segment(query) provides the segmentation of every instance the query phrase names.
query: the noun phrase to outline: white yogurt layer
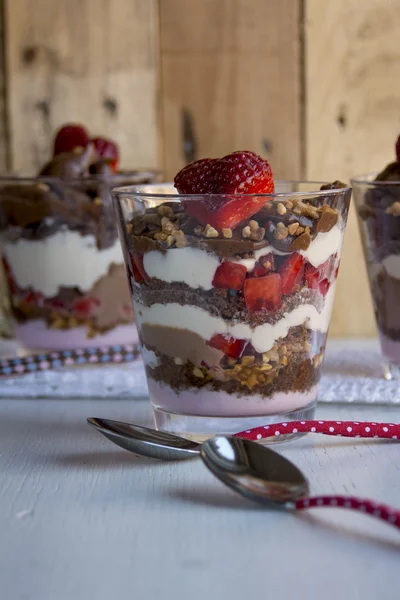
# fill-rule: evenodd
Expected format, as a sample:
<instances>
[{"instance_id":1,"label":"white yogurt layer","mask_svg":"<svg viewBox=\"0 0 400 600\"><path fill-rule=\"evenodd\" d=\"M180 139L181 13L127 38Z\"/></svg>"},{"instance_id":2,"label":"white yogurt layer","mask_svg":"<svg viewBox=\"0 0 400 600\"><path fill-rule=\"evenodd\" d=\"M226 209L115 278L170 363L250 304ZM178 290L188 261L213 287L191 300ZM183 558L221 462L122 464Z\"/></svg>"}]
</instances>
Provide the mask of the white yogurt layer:
<instances>
[{"instance_id":1,"label":"white yogurt layer","mask_svg":"<svg viewBox=\"0 0 400 600\"><path fill-rule=\"evenodd\" d=\"M212 289L212 283L215 272L220 263L220 259L215 255L197 248L188 247L169 249L163 254L155 250L144 254L144 267L148 275L169 283L176 282L182 282L193 288L202 288L206 290ZM319 233L308 249L299 251L314 267L318 267L336 253L340 254L343 238L343 231L337 225L326 233ZM258 259L270 253L281 255L287 254L277 250L270 245L254 252L255 257L251 259L244 259L231 261L245 266L248 271L252 271Z\"/></svg>"},{"instance_id":2,"label":"white yogurt layer","mask_svg":"<svg viewBox=\"0 0 400 600\"><path fill-rule=\"evenodd\" d=\"M232 323L221 318L211 315L205 310L199 307L190 305L181 306L177 303L160 304L156 303L148 308L133 300L137 325L140 327L144 324L166 326L181 329L186 329L197 334L207 341L215 334L220 334L250 341L257 352L262 353L270 350L278 339L286 336L290 328L304 324L312 330L324 332L328 331L335 290L335 283L330 288L326 297L323 309L320 314L312 304L302 304L286 314L275 324L266 323L253 328L244 323Z\"/></svg>"},{"instance_id":3,"label":"white yogurt layer","mask_svg":"<svg viewBox=\"0 0 400 600\"><path fill-rule=\"evenodd\" d=\"M14 243L5 243L3 249L4 254L19 287L25 289L30 287L48 297L52 297L58 295L60 286L69 287L77 287L83 292L90 290L98 279L107 274L112 263L123 264L123 257L119 239L109 248L102 250L97 249L95 236L91 235L83 236L76 232L68 230L61 230L51 236L40 240L33 241L21 238Z\"/></svg>"},{"instance_id":4,"label":"white yogurt layer","mask_svg":"<svg viewBox=\"0 0 400 600\"><path fill-rule=\"evenodd\" d=\"M391 277L395 279L400 279L400 255L389 255L383 259L382 264L387 274Z\"/></svg>"}]
</instances>

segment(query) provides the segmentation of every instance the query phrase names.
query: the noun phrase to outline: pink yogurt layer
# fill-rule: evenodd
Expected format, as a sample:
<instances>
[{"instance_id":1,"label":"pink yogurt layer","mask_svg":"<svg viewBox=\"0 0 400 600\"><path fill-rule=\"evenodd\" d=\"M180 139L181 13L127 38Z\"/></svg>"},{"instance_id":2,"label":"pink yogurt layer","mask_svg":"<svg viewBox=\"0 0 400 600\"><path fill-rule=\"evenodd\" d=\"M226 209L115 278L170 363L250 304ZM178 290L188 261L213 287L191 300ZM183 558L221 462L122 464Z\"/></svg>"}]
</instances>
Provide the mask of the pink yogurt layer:
<instances>
[{"instance_id":1,"label":"pink yogurt layer","mask_svg":"<svg viewBox=\"0 0 400 600\"><path fill-rule=\"evenodd\" d=\"M382 352L385 358L390 362L400 365L400 341L396 341L392 340L384 335L385 334L380 333L379 335Z\"/></svg>"},{"instance_id":2,"label":"pink yogurt layer","mask_svg":"<svg viewBox=\"0 0 400 600\"><path fill-rule=\"evenodd\" d=\"M239 396L225 392L215 392L203 388L197 391L183 391L178 394L170 387L148 378L148 385L150 397L152 404L164 411L186 415L232 417L241 416L245 417L254 416L263 416L294 411L305 407L315 402L317 398L317 385L307 392L292 392L288 394L279 392L268 398L259 395Z\"/></svg>"},{"instance_id":3,"label":"pink yogurt layer","mask_svg":"<svg viewBox=\"0 0 400 600\"><path fill-rule=\"evenodd\" d=\"M84 327L79 327L66 330L52 329L47 327L45 321L39 319L29 321L23 324L14 321L14 331L17 341L27 348L35 350L65 350L102 346L136 344L138 343L138 334L135 324L119 325L106 333L90 338L87 337L87 329Z\"/></svg>"}]
</instances>

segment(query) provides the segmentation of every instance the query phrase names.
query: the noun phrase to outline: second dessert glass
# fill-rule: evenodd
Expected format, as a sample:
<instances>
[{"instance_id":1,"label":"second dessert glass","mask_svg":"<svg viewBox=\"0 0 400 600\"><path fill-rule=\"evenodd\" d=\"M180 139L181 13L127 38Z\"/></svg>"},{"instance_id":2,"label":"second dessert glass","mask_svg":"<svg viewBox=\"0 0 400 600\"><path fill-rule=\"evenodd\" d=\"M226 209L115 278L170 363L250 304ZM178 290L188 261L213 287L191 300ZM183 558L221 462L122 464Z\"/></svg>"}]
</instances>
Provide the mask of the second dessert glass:
<instances>
[{"instance_id":1,"label":"second dessert glass","mask_svg":"<svg viewBox=\"0 0 400 600\"><path fill-rule=\"evenodd\" d=\"M387 379L400 378L400 313L399 309L400 299L400 166L396 163L392 163L376 180L376 173L353 178L352 181L360 228L379 336L382 354L383 375ZM390 180L390 171L394 171L397 180Z\"/></svg>"},{"instance_id":2,"label":"second dessert glass","mask_svg":"<svg viewBox=\"0 0 400 600\"><path fill-rule=\"evenodd\" d=\"M253 427L280 421L311 419L314 415L322 364L351 192L350 188L337 183L324 185L306 182L277 182L274 194L225 196L219 195L179 195L171 184L119 188L113 191L117 207L120 231L156 427L199 440L218 434L229 434ZM258 211L233 230L202 225L195 217L211 206L228 207L230 202L255 203Z\"/></svg>"}]
</instances>

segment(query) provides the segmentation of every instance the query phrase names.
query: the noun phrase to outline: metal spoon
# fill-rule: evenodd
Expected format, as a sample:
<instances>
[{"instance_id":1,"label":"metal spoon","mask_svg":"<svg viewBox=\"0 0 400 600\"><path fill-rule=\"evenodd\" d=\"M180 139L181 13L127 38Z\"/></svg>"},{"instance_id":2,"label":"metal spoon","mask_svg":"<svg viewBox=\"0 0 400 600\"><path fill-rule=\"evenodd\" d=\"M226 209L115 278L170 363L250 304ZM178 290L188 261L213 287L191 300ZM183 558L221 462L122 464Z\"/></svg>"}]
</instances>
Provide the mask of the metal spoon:
<instances>
[{"instance_id":1,"label":"metal spoon","mask_svg":"<svg viewBox=\"0 0 400 600\"><path fill-rule=\"evenodd\" d=\"M201 457L204 463L213 474L225 484L238 493L252 500L270 507L281 508L291 511L321 506L336 507L358 510L381 519L400 529L400 511L383 504L355 497L337 496L324 496L308 497L309 489L308 481L300 470L286 458L271 449L251 441L235 437L228 437L222 436L210 439L204 442L201 449Z\"/></svg>"},{"instance_id":2,"label":"metal spoon","mask_svg":"<svg viewBox=\"0 0 400 600\"><path fill-rule=\"evenodd\" d=\"M199 456L202 445L190 440L168 433L137 425L106 419L92 417L87 419L88 424L104 435L108 439L122 448L138 455L164 460L182 460Z\"/></svg>"}]
</instances>

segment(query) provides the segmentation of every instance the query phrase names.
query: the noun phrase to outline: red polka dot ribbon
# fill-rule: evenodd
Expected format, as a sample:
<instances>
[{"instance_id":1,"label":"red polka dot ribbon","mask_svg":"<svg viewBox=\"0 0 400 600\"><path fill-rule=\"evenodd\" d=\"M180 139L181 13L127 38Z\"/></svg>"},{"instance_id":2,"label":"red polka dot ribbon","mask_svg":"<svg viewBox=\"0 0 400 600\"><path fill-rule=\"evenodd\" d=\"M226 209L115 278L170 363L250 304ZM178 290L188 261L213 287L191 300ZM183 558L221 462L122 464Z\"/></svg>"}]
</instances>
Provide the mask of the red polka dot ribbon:
<instances>
[{"instance_id":1,"label":"red polka dot ribbon","mask_svg":"<svg viewBox=\"0 0 400 600\"><path fill-rule=\"evenodd\" d=\"M363 422L353 421L333 421L311 420L309 421L291 421L272 424L259 427L237 433L236 436L242 438L255 441L263 439L273 438L282 435L290 435L300 433L317 433L326 435L359 438L372 438L400 440L400 424L390 423Z\"/></svg>"},{"instance_id":2,"label":"red polka dot ribbon","mask_svg":"<svg viewBox=\"0 0 400 600\"><path fill-rule=\"evenodd\" d=\"M300 510L309 508L322 507L346 508L358 511L380 519L400 529L400 511L386 505L369 500L348 496L338 496L319 496L302 499L295 502L293 508Z\"/></svg>"},{"instance_id":3,"label":"red polka dot ribbon","mask_svg":"<svg viewBox=\"0 0 400 600\"><path fill-rule=\"evenodd\" d=\"M357 438L375 438L379 439L400 440L400 424L350 421L333 421L311 420L309 421L294 421L278 423L258 427L234 434L238 437L255 441L300 433L317 433L334 436ZM380 519L400 529L400 511L389 506L369 500L346 496L334 495L336 496L320 496L304 498L292 503L288 503L287 507L299 510L321 507L332 507L350 509L358 511Z\"/></svg>"}]
</instances>

